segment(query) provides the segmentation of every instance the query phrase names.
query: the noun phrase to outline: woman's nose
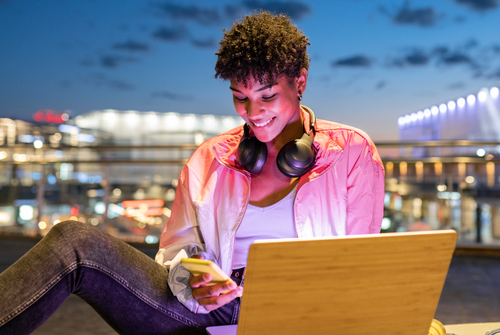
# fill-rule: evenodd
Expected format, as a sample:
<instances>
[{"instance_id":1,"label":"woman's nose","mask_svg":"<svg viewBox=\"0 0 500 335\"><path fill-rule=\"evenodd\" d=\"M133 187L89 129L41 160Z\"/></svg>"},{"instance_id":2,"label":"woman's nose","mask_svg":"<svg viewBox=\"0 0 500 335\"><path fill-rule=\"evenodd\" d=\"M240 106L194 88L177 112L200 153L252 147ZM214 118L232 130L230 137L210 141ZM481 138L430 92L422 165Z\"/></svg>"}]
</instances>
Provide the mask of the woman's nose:
<instances>
[{"instance_id":1,"label":"woman's nose","mask_svg":"<svg viewBox=\"0 0 500 335\"><path fill-rule=\"evenodd\" d=\"M245 107L247 115L247 116L251 118L251 117L256 116L262 113L263 111L261 108L260 104L254 102L248 101Z\"/></svg>"}]
</instances>

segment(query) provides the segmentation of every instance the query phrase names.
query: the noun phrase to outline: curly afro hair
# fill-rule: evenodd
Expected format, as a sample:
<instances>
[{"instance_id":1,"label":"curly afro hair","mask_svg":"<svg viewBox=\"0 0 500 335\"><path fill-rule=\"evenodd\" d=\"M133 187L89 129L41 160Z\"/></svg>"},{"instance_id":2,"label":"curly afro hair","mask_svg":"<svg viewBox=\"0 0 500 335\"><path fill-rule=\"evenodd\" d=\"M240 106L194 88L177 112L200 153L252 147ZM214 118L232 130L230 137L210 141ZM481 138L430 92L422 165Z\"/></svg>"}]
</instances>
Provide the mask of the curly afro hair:
<instances>
[{"instance_id":1,"label":"curly afro hair","mask_svg":"<svg viewBox=\"0 0 500 335\"><path fill-rule=\"evenodd\" d=\"M299 78L301 69L308 69L310 60L307 49L310 44L307 37L295 26L287 16L282 14L274 15L266 11L261 11L244 17L241 21L233 24L229 31L224 30L224 36L220 43L220 49L215 53L218 57L215 67L216 73L214 78L221 78L225 80L235 80L242 83L246 86L250 75L261 83L271 83L284 74L289 79Z\"/></svg>"}]
</instances>

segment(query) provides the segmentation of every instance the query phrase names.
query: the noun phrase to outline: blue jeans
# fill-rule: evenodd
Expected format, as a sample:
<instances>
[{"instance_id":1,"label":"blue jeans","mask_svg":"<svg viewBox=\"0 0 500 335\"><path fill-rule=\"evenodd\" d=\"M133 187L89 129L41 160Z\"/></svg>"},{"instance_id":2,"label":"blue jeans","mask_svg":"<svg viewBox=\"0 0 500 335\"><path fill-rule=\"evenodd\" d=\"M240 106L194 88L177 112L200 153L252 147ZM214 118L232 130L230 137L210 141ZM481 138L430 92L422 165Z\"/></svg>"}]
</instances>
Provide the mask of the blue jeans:
<instances>
[{"instance_id":1,"label":"blue jeans","mask_svg":"<svg viewBox=\"0 0 500 335\"><path fill-rule=\"evenodd\" d=\"M205 328L213 325L236 324L238 319L240 298L208 314L195 314L186 309L171 292L167 282L167 272L165 268L141 252L118 239L92 226L75 221L66 221L58 224L36 245L15 263L0 275L0 334L29 334L50 317L71 293L78 295L93 307L114 330L121 334L205 334ZM240 278L232 278L239 284Z\"/></svg>"}]
</instances>

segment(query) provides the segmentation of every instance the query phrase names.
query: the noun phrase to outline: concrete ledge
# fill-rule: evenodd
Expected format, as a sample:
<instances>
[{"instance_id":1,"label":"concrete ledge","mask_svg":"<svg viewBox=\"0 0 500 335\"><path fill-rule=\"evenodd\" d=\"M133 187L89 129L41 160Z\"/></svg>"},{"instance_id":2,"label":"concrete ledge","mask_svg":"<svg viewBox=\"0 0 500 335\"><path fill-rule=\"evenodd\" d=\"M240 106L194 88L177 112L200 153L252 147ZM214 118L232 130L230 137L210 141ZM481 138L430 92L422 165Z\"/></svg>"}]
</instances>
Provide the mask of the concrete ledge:
<instances>
[{"instance_id":1,"label":"concrete ledge","mask_svg":"<svg viewBox=\"0 0 500 335\"><path fill-rule=\"evenodd\" d=\"M40 234L24 234L20 232L4 231L0 231L0 240L11 240L37 242L39 241L44 237ZM152 249L159 250L159 243L150 244L143 242L139 242L127 241L125 240L126 243L136 248L141 249Z\"/></svg>"},{"instance_id":2,"label":"concrete ledge","mask_svg":"<svg viewBox=\"0 0 500 335\"><path fill-rule=\"evenodd\" d=\"M464 244L457 244L456 248L454 252L454 256L463 257L485 257L500 258L500 245L482 245L476 244L472 245Z\"/></svg>"}]
</instances>

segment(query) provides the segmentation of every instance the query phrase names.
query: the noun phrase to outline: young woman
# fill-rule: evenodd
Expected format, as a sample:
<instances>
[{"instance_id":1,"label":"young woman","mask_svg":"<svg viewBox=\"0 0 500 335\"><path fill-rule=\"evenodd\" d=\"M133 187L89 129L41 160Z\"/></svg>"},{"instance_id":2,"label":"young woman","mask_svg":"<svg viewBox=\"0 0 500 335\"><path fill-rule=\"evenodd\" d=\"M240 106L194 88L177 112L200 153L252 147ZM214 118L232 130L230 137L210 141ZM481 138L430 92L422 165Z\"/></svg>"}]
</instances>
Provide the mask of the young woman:
<instances>
[{"instance_id":1,"label":"young woman","mask_svg":"<svg viewBox=\"0 0 500 335\"><path fill-rule=\"evenodd\" d=\"M244 271L249 246L255 239L344 235L379 232L383 211L384 182L383 167L375 147L366 134L354 128L326 121L316 120L312 111L299 103L306 90L309 62L307 51L308 40L285 16L259 12L234 24L221 41L216 68L216 76L229 81L235 109L247 124L208 140L197 149L182 171L171 216L161 237L160 249L155 262L135 249L93 227L70 221L58 224L30 251L0 276L0 334L28 334L44 322L72 292L90 303L119 334L202 334L207 326L237 323ZM185 257L203 258L215 261L232 278L231 282L207 287L211 275L192 276L178 262Z\"/></svg>"}]
</instances>

